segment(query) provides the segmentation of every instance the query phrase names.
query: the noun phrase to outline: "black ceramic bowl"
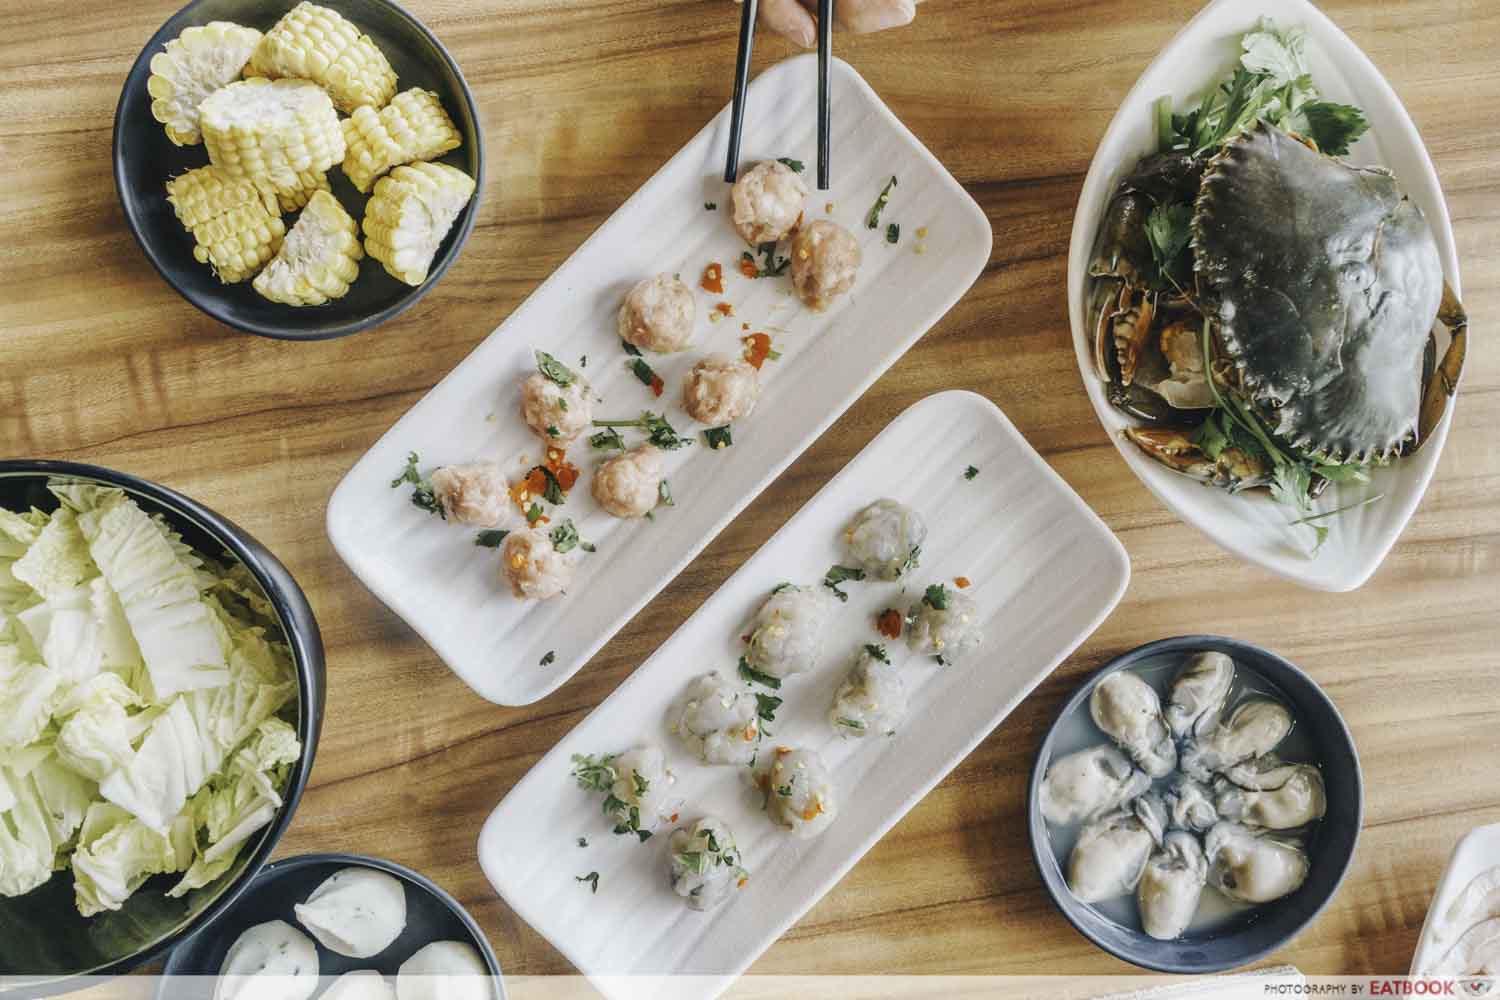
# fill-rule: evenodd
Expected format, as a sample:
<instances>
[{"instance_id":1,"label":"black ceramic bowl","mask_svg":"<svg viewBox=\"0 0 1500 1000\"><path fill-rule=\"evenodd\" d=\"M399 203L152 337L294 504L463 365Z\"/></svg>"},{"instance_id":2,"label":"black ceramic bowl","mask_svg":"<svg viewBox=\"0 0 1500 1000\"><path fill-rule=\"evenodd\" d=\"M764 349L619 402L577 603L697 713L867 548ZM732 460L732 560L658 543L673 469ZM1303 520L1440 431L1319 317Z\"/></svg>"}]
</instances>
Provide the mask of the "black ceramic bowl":
<instances>
[{"instance_id":1,"label":"black ceramic bowl","mask_svg":"<svg viewBox=\"0 0 1500 1000\"><path fill-rule=\"evenodd\" d=\"M389 873L404 883L408 919L402 934L384 951L368 960L344 957L317 944L321 975L326 981L348 972L371 968L393 981L400 965L426 944L453 939L473 945L491 972L496 1000L505 998L499 963L481 928L454 898L429 879L401 865L378 859L345 853L323 853L288 858L268 865L256 876L231 913L181 944L166 960L157 1000L208 1000L227 952L243 930L274 919L297 926L292 907L303 902L325 879L348 866L368 867Z\"/></svg>"},{"instance_id":2,"label":"black ceramic bowl","mask_svg":"<svg viewBox=\"0 0 1500 1000\"><path fill-rule=\"evenodd\" d=\"M12 510L53 509L58 505L45 486L53 476L122 488L147 512L162 514L198 552L237 559L248 568L275 609L292 652L298 683L296 728L303 747L302 757L293 767L283 794L284 804L272 823L253 836L230 870L213 883L178 900L165 896L177 877L166 875L149 879L120 910L84 919L75 909L72 876L64 870L35 891L16 898L0 898L0 983L28 985L19 995L52 995L86 983L85 977L118 975L153 960L230 907L265 863L292 818L311 772L322 723L325 685L324 653L319 630L304 594L282 564L242 528L187 497L149 481L96 466L62 462L15 460L0 462L0 506Z\"/></svg>"},{"instance_id":3,"label":"black ceramic bowl","mask_svg":"<svg viewBox=\"0 0 1500 1000\"><path fill-rule=\"evenodd\" d=\"M223 285L208 266L193 259L193 237L181 227L166 199L164 184L169 178L209 162L203 145L175 147L152 115L147 87L151 58L188 27L223 19L265 31L295 4L296 0L195 0L170 18L147 43L127 75L115 116L113 139L114 177L126 220L149 260L173 288L213 318L248 332L281 339L314 340L344 336L379 325L406 310L431 289L458 256L473 227L483 186L483 142L473 97L456 63L437 39L414 17L391 0L319 0L345 17L379 44L398 76L398 91L415 86L434 91L462 136L464 144L439 160L472 175L477 189L438 250L425 283L414 288L389 275L380 263L366 256L347 296L318 307L295 307L269 302L254 291L250 281ZM357 222L363 219L367 196L359 194L337 166L327 174L334 194Z\"/></svg>"},{"instance_id":4,"label":"black ceramic bowl","mask_svg":"<svg viewBox=\"0 0 1500 1000\"><path fill-rule=\"evenodd\" d=\"M1362 821L1362 774L1351 735L1334 705L1310 677L1284 658L1251 643L1210 635L1193 635L1155 641L1119 656L1090 677L1065 706L1043 742L1032 774L1028 799L1028 822L1034 858L1050 894L1066 918L1089 940L1116 957L1148 969L1173 973L1206 973L1240 967L1269 955L1302 931L1334 896L1352 860ZM1292 739L1306 738L1313 759L1321 766L1327 791L1327 811L1306 847L1311 861L1308 878L1295 893L1239 914L1203 933L1192 931L1177 941L1161 941L1115 921L1072 896L1052 846L1039 803L1040 784L1055 751L1066 753L1079 748L1065 731L1077 712L1090 727L1088 701L1100 680L1120 670L1175 670L1193 651L1216 650L1231 657L1242 674L1247 671L1269 685L1290 708L1295 722ZM1107 738L1095 729L1099 743Z\"/></svg>"}]
</instances>

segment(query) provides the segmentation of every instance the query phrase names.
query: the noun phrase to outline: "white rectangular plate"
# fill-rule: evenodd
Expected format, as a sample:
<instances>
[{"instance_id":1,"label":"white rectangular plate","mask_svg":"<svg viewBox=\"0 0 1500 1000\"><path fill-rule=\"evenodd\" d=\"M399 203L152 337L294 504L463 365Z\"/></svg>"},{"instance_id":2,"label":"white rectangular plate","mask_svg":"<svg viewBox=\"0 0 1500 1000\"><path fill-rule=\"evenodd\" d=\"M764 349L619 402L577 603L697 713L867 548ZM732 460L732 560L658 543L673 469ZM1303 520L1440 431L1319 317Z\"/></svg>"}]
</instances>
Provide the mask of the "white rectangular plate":
<instances>
[{"instance_id":1,"label":"white rectangular plate","mask_svg":"<svg viewBox=\"0 0 1500 1000\"><path fill-rule=\"evenodd\" d=\"M745 248L727 220L728 187L722 180L728 111L722 112L634 195L486 340L382 437L340 483L329 504L326 525L337 552L369 589L422 636L457 674L486 699L515 706L539 700L566 681L961 297L982 270L991 250L991 230L981 209L851 68L835 62L832 78L836 188L808 196L807 219L834 218L857 236L865 257L853 292L822 315L800 307L786 277L751 280L735 266ZM676 507L659 511L654 521L619 522L595 506L587 486L594 459L583 439L569 453L585 474L558 516L569 517L599 551L583 558L569 594L545 603L512 599L493 552L474 548L474 532L437 522L389 487L410 451L418 451L424 467L479 460L497 461L515 477L539 459L542 447L518 417L520 380L534 368L536 347L583 371L603 399L594 416L632 419L649 407L699 443L667 457ZM695 289L704 267L715 260L724 266L725 295L698 291L698 338L693 350L648 358L668 389L658 400L627 369L615 328L619 304L633 283L658 272L676 272ZM734 446L711 453L680 406L681 379L704 353L740 353L743 322L771 334L782 359L765 363L758 409L734 428ZM781 155L816 164L816 61L810 56L787 60L764 73L751 85L744 139L745 163ZM892 174L900 179L878 231L865 228L864 215ZM717 301L731 302L735 315L714 324L706 317ZM884 222L902 223L899 245L886 244ZM915 254L916 230L926 227L925 254Z\"/></svg>"},{"instance_id":2,"label":"white rectangular plate","mask_svg":"<svg viewBox=\"0 0 1500 1000\"><path fill-rule=\"evenodd\" d=\"M1440 960L1461 934L1463 929L1448 928L1441 942L1437 938L1438 925L1446 918L1447 911L1470 882L1484 871L1500 864L1500 823L1474 828L1459 841L1436 889L1420 934L1409 975L1420 976L1423 970Z\"/></svg>"},{"instance_id":3,"label":"white rectangular plate","mask_svg":"<svg viewBox=\"0 0 1500 1000\"><path fill-rule=\"evenodd\" d=\"M1327 100L1361 106L1372 127L1346 157L1351 163L1386 165L1423 212L1435 236L1447 279L1461 293L1452 229L1435 169L1408 113L1374 65L1337 26L1306 0L1213 0L1177 35L1147 68L1126 98L1102 139L1082 191L1072 233L1068 273L1070 312L1079 365L1091 400L1102 424L1135 474L1171 510L1230 552L1304 586L1327 591L1350 591L1365 582L1389 552L1417 506L1435 470L1451 423L1451 409L1419 453L1373 472L1371 484L1336 484L1327 489L1316 507L1327 512L1381 493L1384 499L1329 519L1330 534L1322 549L1312 556L1313 530L1288 524L1296 516L1261 492L1234 495L1205 487L1151 460L1120 433L1130 420L1107 401L1104 383L1095 375L1092 346L1086 333L1087 297L1086 273L1098 226L1118 182L1156 144L1154 103L1170 94L1180 110L1232 70L1239 54L1239 38L1268 16L1281 28L1300 27L1307 31L1310 72ZM1446 347L1446 335L1440 334L1439 351Z\"/></svg>"},{"instance_id":4,"label":"white rectangular plate","mask_svg":"<svg viewBox=\"0 0 1500 1000\"><path fill-rule=\"evenodd\" d=\"M1123 594L1130 572L1124 549L1099 519L1029 446L993 403L970 392L949 391L919 402L898 417L721 587L658 651L523 778L488 819L479 841L480 864L508 904L608 993L651 995L665 987L643 976L717 976L672 984L671 993L715 992L745 968L829 889L1103 620ZM772 744L819 749L838 788L839 816L821 838L799 842L766 820L742 767L704 767L665 731L664 712L694 676L717 668L733 677L744 623L779 581L815 583L842 557L841 530L856 510L885 495L921 511L929 528L918 568L905 583L846 583L850 598L834 617L817 671L784 682ZM691 912L666 884L664 835L645 842L611 835L597 797L579 790L569 775L571 754L621 751L646 743L660 744L677 779L673 794L684 798L683 823L713 813L731 825L751 875L749 884L714 912ZM873 619L885 607L908 608L930 583L967 575L983 619L985 644L959 664L943 667L889 643L911 695L910 713L895 736L845 741L832 732L826 718L834 693L860 645L878 640ZM593 869L601 873L596 895L574 878ZM962 476L970 463L981 470L972 482Z\"/></svg>"}]
</instances>

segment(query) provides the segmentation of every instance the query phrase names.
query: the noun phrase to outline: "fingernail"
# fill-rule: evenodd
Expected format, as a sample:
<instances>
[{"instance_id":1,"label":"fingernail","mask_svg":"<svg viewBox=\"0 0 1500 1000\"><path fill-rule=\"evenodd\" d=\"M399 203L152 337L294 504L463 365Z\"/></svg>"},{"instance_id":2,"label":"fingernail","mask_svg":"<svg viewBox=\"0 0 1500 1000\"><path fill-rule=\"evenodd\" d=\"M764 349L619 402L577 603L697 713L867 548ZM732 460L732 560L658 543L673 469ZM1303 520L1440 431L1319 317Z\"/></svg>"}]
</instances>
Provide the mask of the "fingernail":
<instances>
[{"instance_id":1,"label":"fingernail","mask_svg":"<svg viewBox=\"0 0 1500 1000\"><path fill-rule=\"evenodd\" d=\"M904 26L911 23L915 19L916 10L914 0L888 0L890 1L868 9L861 9L854 19L857 23L850 26L857 32L866 33Z\"/></svg>"}]
</instances>

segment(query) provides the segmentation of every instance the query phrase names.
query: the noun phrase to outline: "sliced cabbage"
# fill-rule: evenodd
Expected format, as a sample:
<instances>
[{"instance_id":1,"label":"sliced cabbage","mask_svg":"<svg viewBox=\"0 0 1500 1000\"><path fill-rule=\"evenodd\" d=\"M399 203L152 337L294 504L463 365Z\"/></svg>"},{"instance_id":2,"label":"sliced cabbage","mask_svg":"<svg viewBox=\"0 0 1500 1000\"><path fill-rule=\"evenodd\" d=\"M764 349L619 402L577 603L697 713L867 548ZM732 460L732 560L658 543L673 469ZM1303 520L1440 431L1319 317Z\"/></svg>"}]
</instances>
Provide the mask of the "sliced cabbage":
<instances>
[{"instance_id":1,"label":"sliced cabbage","mask_svg":"<svg viewBox=\"0 0 1500 1000\"><path fill-rule=\"evenodd\" d=\"M72 590L97 573L89 548L72 511L64 508L57 511L40 531L36 539L11 567L12 576L29 586L44 599L50 599Z\"/></svg>"},{"instance_id":2,"label":"sliced cabbage","mask_svg":"<svg viewBox=\"0 0 1500 1000\"><path fill-rule=\"evenodd\" d=\"M35 593L28 585L14 576L13 568L15 563L35 541L40 532L40 526L33 515L23 515L0 508L0 612L18 612L36 602ZM40 525L45 523L47 515L40 515Z\"/></svg>"},{"instance_id":3,"label":"sliced cabbage","mask_svg":"<svg viewBox=\"0 0 1500 1000\"><path fill-rule=\"evenodd\" d=\"M135 756L133 745L145 728L141 722L148 713L129 714L129 710L144 705L144 700L115 673L102 673L74 688L57 708L56 716L64 719L56 738L56 751L60 762L78 774L96 781L102 781L112 772L129 764Z\"/></svg>"},{"instance_id":4,"label":"sliced cabbage","mask_svg":"<svg viewBox=\"0 0 1500 1000\"><path fill-rule=\"evenodd\" d=\"M0 628L0 709L0 751L25 747L37 741L50 722L53 709L59 697L60 676L45 665L28 660L23 653L13 627Z\"/></svg>"},{"instance_id":5,"label":"sliced cabbage","mask_svg":"<svg viewBox=\"0 0 1500 1000\"><path fill-rule=\"evenodd\" d=\"M33 767L22 774L9 766L0 768L0 804L5 807L0 813L0 895L14 896L28 892L49 880L54 870L66 864L66 853L95 795L93 784L62 767L50 752L44 752Z\"/></svg>"},{"instance_id":6,"label":"sliced cabbage","mask_svg":"<svg viewBox=\"0 0 1500 1000\"><path fill-rule=\"evenodd\" d=\"M109 803L95 802L88 810L79 837L78 846L71 859L75 883L75 901L80 914L90 916L108 910L117 910L153 874L183 871L192 858L194 833L191 818L179 816L165 832L153 831L122 809Z\"/></svg>"},{"instance_id":7,"label":"sliced cabbage","mask_svg":"<svg viewBox=\"0 0 1500 1000\"><path fill-rule=\"evenodd\" d=\"M63 680L72 683L82 683L99 672L103 664L103 630L93 610L91 586L81 585L68 590L56 591L42 602L16 615L16 619L27 632L42 661Z\"/></svg>"}]
</instances>

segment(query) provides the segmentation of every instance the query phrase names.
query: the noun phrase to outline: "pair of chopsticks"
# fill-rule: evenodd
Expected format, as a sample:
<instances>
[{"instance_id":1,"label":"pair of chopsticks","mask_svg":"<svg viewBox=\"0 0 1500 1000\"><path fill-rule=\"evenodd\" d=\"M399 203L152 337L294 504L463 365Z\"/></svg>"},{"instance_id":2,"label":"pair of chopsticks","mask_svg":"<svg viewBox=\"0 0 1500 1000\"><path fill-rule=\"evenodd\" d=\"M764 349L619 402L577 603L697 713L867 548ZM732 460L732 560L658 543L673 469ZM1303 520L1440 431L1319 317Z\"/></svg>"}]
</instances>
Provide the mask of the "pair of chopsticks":
<instances>
[{"instance_id":1,"label":"pair of chopsticks","mask_svg":"<svg viewBox=\"0 0 1500 1000\"><path fill-rule=\"evenodd\" d=\"M757 0L742 0L742 11L729 139L724 180L731 183L737 179L747 86L758 7ZM830 187L830 137L831 129L829 79L833 14L833 0L819 0L818 23L818 71L819 93L817 186L820 191Z\"/></svg>"}]
</instances>

